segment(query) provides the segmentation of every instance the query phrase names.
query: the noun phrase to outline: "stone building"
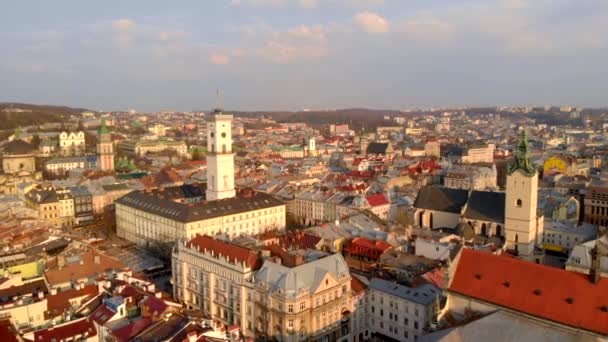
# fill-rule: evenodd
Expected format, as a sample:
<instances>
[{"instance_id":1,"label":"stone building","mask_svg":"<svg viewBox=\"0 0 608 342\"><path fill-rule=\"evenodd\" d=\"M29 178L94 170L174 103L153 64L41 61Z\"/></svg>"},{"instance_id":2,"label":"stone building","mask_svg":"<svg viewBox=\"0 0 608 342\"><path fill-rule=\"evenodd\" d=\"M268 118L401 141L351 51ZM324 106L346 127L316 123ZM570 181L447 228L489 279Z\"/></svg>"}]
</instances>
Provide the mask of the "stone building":
<instances>
[{"instance_id":1,"label":"stone building","mask_svg":"<svg viewBox=\"0 0 608 342\"><path fill-rule=\"evenodd\" d=\"M4 145L2 156L2 165L4 173L10 174L29 173L34 173L36 170L35 156L36 148L29 143L17 137L17 138Z\"/></svg>"}]
</instances>

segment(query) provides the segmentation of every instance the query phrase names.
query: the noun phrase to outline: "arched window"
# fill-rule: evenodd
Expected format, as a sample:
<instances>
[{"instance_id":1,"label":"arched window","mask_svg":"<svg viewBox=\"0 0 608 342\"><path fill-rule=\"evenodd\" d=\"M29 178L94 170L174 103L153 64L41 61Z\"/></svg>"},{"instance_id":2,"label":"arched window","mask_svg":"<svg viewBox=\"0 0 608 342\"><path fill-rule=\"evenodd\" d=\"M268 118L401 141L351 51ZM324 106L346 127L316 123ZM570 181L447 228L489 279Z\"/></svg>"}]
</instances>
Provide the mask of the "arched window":
<instances>
[{"instance_id":1,"label":"arched window","mask_svg":"<svg viewBox=\"0 0 608 342\"><path fill-rule=\"evenodd\" d=\"M522 201L521 199L517 199L516 204L517 207L522 207Z\"/></svg>"},{"instance_id":2,"label":"arched window","mask_svg":"<svg viewBox=\"0 0 608 342\"><path fill-rule=\"evenodd\" d=\"M432 229L433 227L433 215L432 211L429 215L429 228Z\"/></svg>"},{"instance_id":3,"label":"arched window","mask_svg":"<svg viewBox=\"0 0 608 342\"><path fill-rule=\"evenodd\" d=\"M500 225L497 225L496 227L496 231L495 235L499 237L503 236L502 235L502 229Z\"/></svg>"},{"instance_id":4,"label":"arched window","mask_svg":"<svg viewBox=\"0 0 608 342\"><path fill-rule=\"evenodd\" d=\"M483 236L487 236L487 227L485 223L483 223L481 227L481 235Z\"/></svg>"},{"instance_id":5,"label":"arched window","mask_svg":"<svg viewBox=\"0 0 608 342\"><path fill-rule=\"evenodd\" d=\"M420 228L421 227L423 227L423 217L424 211L420 211L419 216L419 220L418 220Z\"/></svg>"}]
</instances>

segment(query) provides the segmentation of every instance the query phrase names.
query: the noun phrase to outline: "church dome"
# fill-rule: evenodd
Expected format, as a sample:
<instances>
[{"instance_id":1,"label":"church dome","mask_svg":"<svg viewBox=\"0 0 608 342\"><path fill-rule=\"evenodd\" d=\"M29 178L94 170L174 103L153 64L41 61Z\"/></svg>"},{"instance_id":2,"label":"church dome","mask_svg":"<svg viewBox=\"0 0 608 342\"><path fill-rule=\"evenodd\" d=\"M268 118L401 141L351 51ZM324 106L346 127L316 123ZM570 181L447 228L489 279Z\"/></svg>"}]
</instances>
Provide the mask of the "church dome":
<instances>
[{"instance_id":1,"label":"church dome","mask_svg":"<svg viewBox=\"0 0 608 342\"><path fill-rule=\"evenodd\" d=\"M33 153L37 149L33 145L21 139L16 139L4 145L4 153L7 155L25 155Z\"/></svg>"}]
</instances>

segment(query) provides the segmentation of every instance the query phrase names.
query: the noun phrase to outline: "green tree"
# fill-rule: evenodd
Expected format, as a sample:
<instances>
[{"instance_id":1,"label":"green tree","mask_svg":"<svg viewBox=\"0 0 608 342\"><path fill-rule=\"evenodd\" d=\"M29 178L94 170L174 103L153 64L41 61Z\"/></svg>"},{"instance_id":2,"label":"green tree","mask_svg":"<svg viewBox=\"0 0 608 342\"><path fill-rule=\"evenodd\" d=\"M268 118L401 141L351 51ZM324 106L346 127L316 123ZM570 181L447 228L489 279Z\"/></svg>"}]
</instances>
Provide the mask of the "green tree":
<instances>
[{"instance_id":1,"label":"green tree","mask_svg":"<svg viewBox=\"0 0 608 342\"><path fill-rule=\"evenodd\" d=\"M202 154L200 150L201 149L195 148L192 153L192 160L199 161L197 160L202 160Z\"/></svg>"}]
</instances>

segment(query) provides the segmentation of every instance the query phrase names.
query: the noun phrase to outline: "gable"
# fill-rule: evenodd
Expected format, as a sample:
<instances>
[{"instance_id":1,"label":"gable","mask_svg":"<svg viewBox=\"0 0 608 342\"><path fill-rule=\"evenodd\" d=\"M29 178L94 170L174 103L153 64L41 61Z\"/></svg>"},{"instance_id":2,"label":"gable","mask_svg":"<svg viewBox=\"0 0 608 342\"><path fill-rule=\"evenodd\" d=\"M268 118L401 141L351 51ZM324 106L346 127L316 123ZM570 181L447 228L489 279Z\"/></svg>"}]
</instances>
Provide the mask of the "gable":
<instances>
[{"instance_id":1,"label":"gable","mask_svg":"<svg viewBox=\"0 0 608 342\"><path fill-rule=\"evenodd\" d=\"M316 294L332 288L338 286L339 282L329 273L318 268L315 272L319 272L320 273L315 275L315 283L313 284L314 294ZM317 275L319 277L317 280Z\"/></svg>"}]
</instances>

